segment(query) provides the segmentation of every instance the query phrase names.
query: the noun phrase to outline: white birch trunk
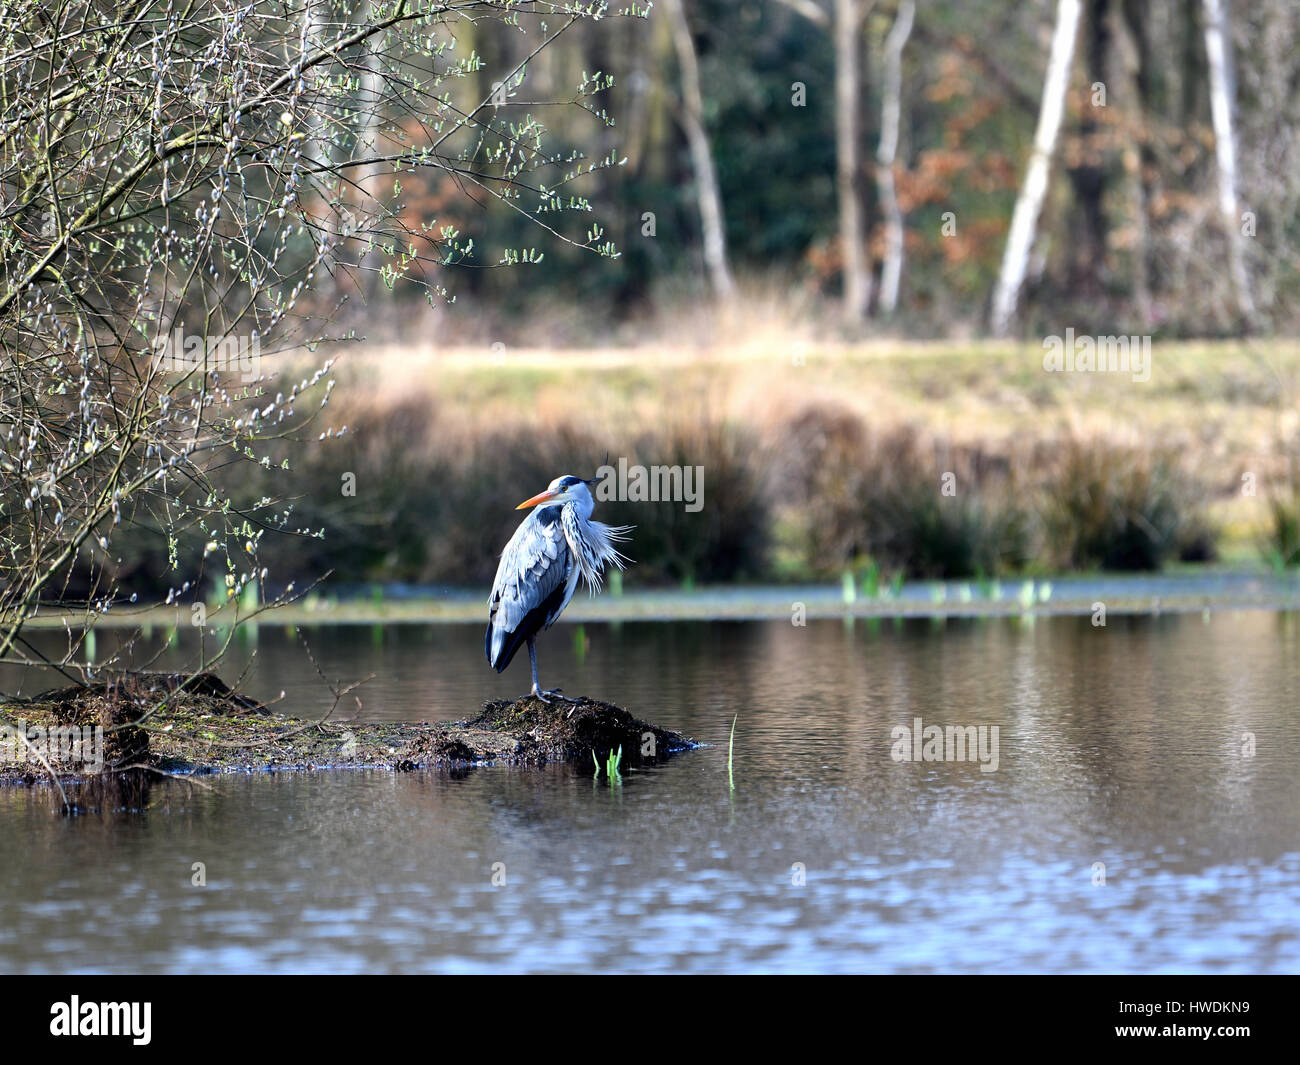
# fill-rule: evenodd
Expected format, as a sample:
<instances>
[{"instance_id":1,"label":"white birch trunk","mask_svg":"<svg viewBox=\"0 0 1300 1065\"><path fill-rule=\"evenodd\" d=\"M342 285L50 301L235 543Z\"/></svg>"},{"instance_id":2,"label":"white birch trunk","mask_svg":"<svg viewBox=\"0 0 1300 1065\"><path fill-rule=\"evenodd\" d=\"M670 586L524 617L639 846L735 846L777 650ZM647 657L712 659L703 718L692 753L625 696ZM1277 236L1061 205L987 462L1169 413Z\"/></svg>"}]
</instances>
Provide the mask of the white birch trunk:
<instances>
[{"instance_id":1,"label":"white birch trunk","mask_svg":"<svg viewBox=\"0 0 1300 1065\"><path fill-rule=\"evenodd\" d=\"M864 12L860 0L835 0L833 30L835 57L835 117L837 153L837 188L839 204L839 232L843 262L843 294L845 319L852 324L865 320L870 305L872 280L866 245L866 225L861 186L862 176L860 102L861 93L860 34Z\"/></svg>"},{"instance_id":2,"label":"white birch trunk","mask_svg":"<svg viewBox=\"0 0 1300 1065\"><path fill-rule=\"evenodd\" d=\"M703 105L697 58L682 0L665 0L671 26L682 84L682 118L695 176L697 197L702 229L704 259L711 286L716 297L726 299L735 291L727 260L723 211L714 162L703 119Z\"/></svg>"},{"instance_id":3,"label":"white birch trunk","mask_svg":"<svg viewBox=\"0 0 1300 1065\"><path fill-rule=\"evenodd\" d=\"M1241 223L1238 212L1236 148L1233 127L1232 102L1233 90L1230 71L1230 46L1227 31L1227 20L1222 0L1203 0L1204 28L1209 74L1210 97L1219 188L1219 207L1229 247L1229 270L1239 315L1248 327L1254 315L1254 306L1245 265L1240 231Z\"/></svg>"},{"instance_id":4,"label":"white birch trunk","mask_svg":"<svg viewBox=\"0 0 1300 1065\"><path fill-rule=\"evenodd\" d=\"M904 255L904 234L903 217L897 199L893 168L896 160L901 110L901 63L903 50L911 33L915 14L915 0L902 0L893 26L885 42L885 77L880 142L877 154L877 183L886 221L886 249L882 268L879 307L883 314L892 314L897 306Z\"/></svg>"},{"instance_id":5,"label":"white birch trunk","mask_svg":"<svg viewBox=\"0 0 1300 1065\"><path fill-rule=\"evenodd\" d=\"M367 111L359 136L359 151L370 156L381 154L382 103L384 90L384 81L381 71L381 59L375 52L381 42L377 39L366 43L365 71L360 80L360 94ZM368 204L379 202L381 198L380 181L381 167L377 164L369 163L359 169L356 180L358 185L353 225L358 229L369 228L364 215ZM380 288L379 268L372 263L378 257L371 254L372 266L361 269L359 284L364 301L368 304Z\"/></svg>"},{"instance_id":6,"label":"white birch trunk","mask_svg":"<svg viewBox=\"0 0 1300 1065\"><path fill-rule=\"evenodd\" d=\"M1058 0L1056 24L1053 34L1035 138L1025 177L1016 202L999 275L993 295L990 324L994 336L1006 336L1014 312L1032 248L1038 220L1047 191L1050 167L1064 112L1068 85L1082 8L1080 0Z\"/></svg>"}]
</instances>

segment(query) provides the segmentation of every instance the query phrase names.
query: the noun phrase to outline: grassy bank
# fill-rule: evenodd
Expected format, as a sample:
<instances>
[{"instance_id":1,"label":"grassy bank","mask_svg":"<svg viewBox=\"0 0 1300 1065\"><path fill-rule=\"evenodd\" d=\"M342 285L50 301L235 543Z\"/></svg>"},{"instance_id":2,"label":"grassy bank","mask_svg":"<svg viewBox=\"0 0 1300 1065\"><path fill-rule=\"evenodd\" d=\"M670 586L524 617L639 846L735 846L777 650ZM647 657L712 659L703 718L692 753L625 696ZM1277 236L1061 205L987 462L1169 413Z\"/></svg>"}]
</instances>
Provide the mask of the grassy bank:
<instances>
[{"instance_id":1,"label":"grassy bank","mask_svg":"<svg viewBox=\"0 0 1300 1065\"><path fill-rule=\"evenodd\" d=\"M1179 560L1286 564L1295 558L1299 344L1154 344L1150 381L1136 382L1130 374L1045 372L1041 346L894 344L828 346L794 335L723 347L657 347L595 352L436 351L359 345L345 351L330 417L345 435L285 450L291 468L227 486L236 501L277 493L293 500L296 524L325 536L267 538L261 550L274 575L301 581L331 569L339 580L483 585L492 579L498 553L519 517L511 508L562 472L590 475L602 461L704 467L703 507L690 514L680 502L609 502L599 506L598 518L637 525L627 586L827 578L849 571L868 584L906 578L973 578L1111 569L1155 569Z\"/></svg>"}]
</instances>

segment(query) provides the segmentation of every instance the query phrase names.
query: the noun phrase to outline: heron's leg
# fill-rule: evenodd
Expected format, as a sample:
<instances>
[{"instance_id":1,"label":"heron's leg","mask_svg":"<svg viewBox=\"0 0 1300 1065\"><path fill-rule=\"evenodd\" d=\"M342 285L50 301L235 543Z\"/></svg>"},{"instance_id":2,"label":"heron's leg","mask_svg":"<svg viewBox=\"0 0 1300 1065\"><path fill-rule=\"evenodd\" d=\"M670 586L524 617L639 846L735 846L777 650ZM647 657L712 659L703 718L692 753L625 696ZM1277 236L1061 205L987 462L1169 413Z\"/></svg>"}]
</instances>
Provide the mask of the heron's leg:
<instances>
[{"instance_id":1,"label":"heron's leg","mask_svg":"<svg viewBox=\"0 0 1300 1065\"><path fill-rule=\"evenodd\" d=\"M527 639L527 646L530 660L532 683L531 694L539 698L542 702L547 702L540 690L539 685L535 644L535 640L531 637Z\"/></svg>"},{"instance_id":2,"label":"heron's leg","mask_svg":"<svg viewBox=\"0 0 1300 1065\"><path fill-rule=\"evenodd\" d=\"M548 694L566 702L576 702L576 701L560 694L560 688L544 690L540 689L538 677L535 644L535 640L532 637L527 640L532 676L532 688L530 694L545 703L549 703Z\"/></svg>"}]
</instances>

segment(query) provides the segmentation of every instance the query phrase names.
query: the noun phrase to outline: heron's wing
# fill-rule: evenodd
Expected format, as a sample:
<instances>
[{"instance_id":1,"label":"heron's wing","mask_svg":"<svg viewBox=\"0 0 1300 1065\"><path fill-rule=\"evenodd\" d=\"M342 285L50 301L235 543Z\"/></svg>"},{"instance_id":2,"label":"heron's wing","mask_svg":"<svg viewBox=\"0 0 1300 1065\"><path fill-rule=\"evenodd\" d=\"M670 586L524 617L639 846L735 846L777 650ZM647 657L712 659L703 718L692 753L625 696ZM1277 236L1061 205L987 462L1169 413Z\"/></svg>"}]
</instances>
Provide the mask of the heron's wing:
<instances>
[{"instance_id":1,"label":"heron's wing","mask_svg":"<svg viewBox=\"0 0 1300 1065\"><path fill-rule=\"evenodd\" d=\"M502 553L489 602L489 621L485 637L485 648L489 662L499 672L505 669L520 646L539 631L549 626L562 611L572 596L577 574L563 531L559 507L543 507L536 510L520 525Z\"/></svg>"}]
</instances>

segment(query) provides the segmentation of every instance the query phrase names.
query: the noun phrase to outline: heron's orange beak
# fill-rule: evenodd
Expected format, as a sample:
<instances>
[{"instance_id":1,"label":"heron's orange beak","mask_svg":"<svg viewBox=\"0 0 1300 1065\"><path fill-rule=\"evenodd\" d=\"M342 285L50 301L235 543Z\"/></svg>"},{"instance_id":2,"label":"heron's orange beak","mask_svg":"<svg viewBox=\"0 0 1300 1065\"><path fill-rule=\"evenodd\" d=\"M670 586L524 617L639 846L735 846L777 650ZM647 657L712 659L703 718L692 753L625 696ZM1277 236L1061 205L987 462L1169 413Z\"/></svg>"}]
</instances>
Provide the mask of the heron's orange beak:
<instances>
[{"instance_id":1,"label":"heron's orange beak","mask_svg":"<svg viewBox=\"0 0 1300 1065\"><path fill-rule=\"evenodd\" d=\"M560 493L548 490L526 500L517 506L516 510L529 508L541 504L557 497Z\"/></svg>"}]
</instances>

